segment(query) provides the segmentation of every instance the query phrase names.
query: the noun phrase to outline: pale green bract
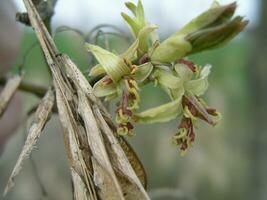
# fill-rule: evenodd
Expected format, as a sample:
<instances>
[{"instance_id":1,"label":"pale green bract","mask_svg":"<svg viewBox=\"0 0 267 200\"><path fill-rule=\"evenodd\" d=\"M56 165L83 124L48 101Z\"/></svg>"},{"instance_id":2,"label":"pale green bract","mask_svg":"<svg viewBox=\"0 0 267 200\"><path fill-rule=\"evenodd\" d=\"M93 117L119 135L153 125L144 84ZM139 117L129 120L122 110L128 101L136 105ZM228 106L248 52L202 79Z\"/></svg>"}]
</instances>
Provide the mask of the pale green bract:
<instances>
[{"instance_id":1,"label":"pale green bract","mask_svg":"<svg viewBox=\"0 0 267 200\"><path fill-rule=\"evenodd\" d=\"M144 64L138 66L135 72L132 76L138 83L141 83L147 79L151 73L153 69L153 67L152 63L148 62Z\"/></svg>"},{"instance_id":2,"label":"pale green bract","mask_svg":"<svg viewBox=\"0 0 267 200\"><path fill-rule=\"evenodd\" d=\"M94 92L94 94L98 97L105 97L111 95L112 95L118 92L116 84L112 83L108 84L105 84L105 77L103 78L96 83L93 88Z\"/></svg>"},{"instance_id":3,"label":"pale green bract","mask_svg":"<svg viewBox=\"0 0 267 200\"><path fill-rule=\"evenodd\" d=\"M98 76L106 73L105 69L101 66L103 65L97 64L96 66L92 67L90 71L89 76Z\"/></svg>"},{"instance_id":4,"label":"pale green bract","mask_svg":"<svg viewBox=\"0 0 267 200\"><path fill-rule=\"evenodd\" d=\"M178 77L173 75L173 73L167 71L162 69L156 69L154 73L155 74L153 74L157 84L161 84L159 85L172 89L176 89L182 87L183 82L182 82L181 78Z\"/></svg>"},{"instance_id":5,"label":"pale green bract","mask_svg":"<svg viewBox=\"0 0 267 200\"><path fill-rule=\"evenodd\" d=\"M137 38L140 30L146 25L145 17L144 13L144 9L141 1L139 0L137 6L130 2L125 3L125 4L130 11L131 11L134 16L135 17L131 17L125 13L121 13L121 14L124 19L128 24L132 31L133 35Z\"/></svg>"},{"instance_id":6,"label":"pale green bract","mask_svg":"<svg viewBox=\"0 0 267 200\"><path fill-rule=\"evenodd\" d=\"M91 51L94 56L95 56L99 63L114 82L116 82L120 80L122 76L123 76L130 73L130 71L123 59L116 55L98 46L93 45L89 44L86 44L86 48L87 47L89 51Z\"/></svg>"},{"instance_id":7,"label":"pale green bract","mask_svg":"<svg viewBox=\"0 0 267 200\"><path fill-rule=\"evenodd\" d=\"M138 121L138 122L149 123L153 123L166 122L176 118L182 111L181 101L181 97L177 99L168 103L164 104L154 108L149 109L140 113L135 115L135 116Z\"/></svg>"},{"instance_id":8,"label":"pale green bract","mask_svg":"<svg viewBox=\"0 0 267 200\"><path fill-rule=\"evenodd\" d=\"M204 94L208 87L208 74L209 76L211 66L209 65L205 66L201 71L199 77L192 79L194 74L186 65L182 64L175 64L175 70L177 73L176 77L173 73L160 69L155 70L154 75L155 80L169 95L172 100L171 102L148 110L140 113L136 115L136 119L140 122L148 123L165 122L170 120L176 118L179 113L181 113L181 99L184 94L188 93L199 96Z\"/></svg>"},{"instance_id":9,"label":"pale green bract","mask_svg":"<svg viewBox=\"0 0 267 200\"><path fill-rule=\"evenodd\" d=\"M191 80L184 83L185 90L187 90L194 94L198 96L200 96L204 94L208 87L208 76L210 72L211 65L206 65L201 71L200 76L199 78L195 80Z\"/></svg>"},{"instance_id":10,"label":"pale green bract","mask_svg":"<svg viewBox=\"0 0 267 200\"><path fill-rule=\"evenodd\" d=\"M121 15L124 19L130 28L132 32L134 37L139 39L140 40L138 50L139 55L143 55L144 53L148 51L149 46L148 45L149 40L153 41L153 38L156 36L152 34L157 28L157 26L148 24L145 18L144 9L141 1L139 0L137 6L130 2L125 3L126 7L131 11L134 17L131 17L125 13L121 13Z\"/></svg>"}]
</instances>

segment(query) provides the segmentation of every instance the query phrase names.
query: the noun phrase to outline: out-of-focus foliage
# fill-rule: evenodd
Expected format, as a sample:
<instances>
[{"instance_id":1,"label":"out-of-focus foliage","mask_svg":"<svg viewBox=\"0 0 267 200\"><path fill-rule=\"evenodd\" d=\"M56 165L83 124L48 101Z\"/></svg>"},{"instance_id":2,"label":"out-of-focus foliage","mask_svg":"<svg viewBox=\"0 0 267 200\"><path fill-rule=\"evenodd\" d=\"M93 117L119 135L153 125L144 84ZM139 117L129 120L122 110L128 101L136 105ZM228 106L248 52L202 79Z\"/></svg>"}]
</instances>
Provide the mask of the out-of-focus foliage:
<instances>
[{"instance_id":1,"label":"out-of-focus foliage","mask_svg":"<svg viewBox=\"0 0 267 200\"><path fill-rule=\"evenodd\" d=\"M21 35L18 25L14 19L14 16L16 12L15 4L10 1L1 1L0 4L0 22L2 29L1 27L0 36L0 73L1 75L7 72L11 67L13 65L17 55L20 47Z\"/></svg>"},{"instance_id":2,"label":"out-of-focus foliage","mask_svg":"<svg viewBox=\"0 0 267 200\"><path fill-rule=\"evenodd\" d=\"M258 194L251 192L251 179L260 180L257 184L266 183L267 175L263 165L259 166L255 160L260 157L260 153L252 154L251 149L255 149L258 143L251 147L251 140L255 135L255 131L250 127L256 127L259 118L251 115L251 111L258 107L266 106L266 102L261 104L253 104L251 96L258 89L252 85L249 72L254 69L254 64L248 65L253 50L256 55L261 49L252 50L254 40L259 36L253 32L248 32L228 45L216 51L202 53L198 55L190 56L190 59L202 65L208 62L213 65L213 72L209 80L212 86L204 98L221 111L224 117L218 127L211 129L205 125L199 127L200 134L196 143L190 154L181 158L177 153L176 148L171 145L169 139L171 135L170 131L176 128L177 124L173 122L151 126L141 125L136 128L137 135L130 141L143 162L148 174L148 189L152 192L160 188L168 188L175 189L177 194L183 194L187 199L210 200L240 199L245 200L250 200ZM51 199L71 199L71 186L61 134L61 129L57 126L58 122L53 119L48 127L44 136L40 143L38 151L34 152L33 156L39 168L39 173ZM69 32L57 34L55 39L61 51L66 52L78 65L85 73L88 68L88 56L83 48L83 41L77 34ZM40 190L32 172L32 168L27 162L24 170L19 178L16 190L5 199L11 200L35 200L40 198ZM9 141L0 161L0 192L2 192L5 184L23 143L23 129ZM27 71L26 76L27 80L42 84L46 84L50 78L38 46L35 46L30 54L25 66ZM147 85L145 89L141 91L141 98L145 100L139 106L144 109L164 103L168 101L163 92L155 88L151 85ZM28 31L25 32L21 46L20 55L17 59L17 64L30 45L36 41L34 35ZM122 52L126 49L126 42L112 36L110 45ZM37 101L31 97L24 97L24 111ZM263 135L258 138L263 144L266 139L266 129L262 129ZM261 73L254 77L264 77L267 71L263 64ZM266 145L261 148L261 157L263 164L266 150ZM125 44L125 49L118 49L118 43ZM257 185L264 195L264 185ZM99 41L103 48L105 43L103 37ZM260 169L261 174L256 176L256 169ZM261 195L260 200L264 200L267 196Z\"/></svg>"},{"instance_id":3,"label":"out-of-focus foliage","mask_svg":"<svg viewBox=\"0 0 267 200\"><path fill-rule=\"evenodd\" d=\"M0 23L1 27L0 36L0 77L5 75L11 68L15 62L20 49L21 36L22 34L19 28L17 23L15 22L14 17L16 10L14 3L10 1L0 1ZM19 113L21 112L21 102L20 95L16 94L0 121L0 156L6 143L10 137L15 131L18 126L21 117ZM0 86L0 92L2 89Z\"/></svg>"}]
</instances>

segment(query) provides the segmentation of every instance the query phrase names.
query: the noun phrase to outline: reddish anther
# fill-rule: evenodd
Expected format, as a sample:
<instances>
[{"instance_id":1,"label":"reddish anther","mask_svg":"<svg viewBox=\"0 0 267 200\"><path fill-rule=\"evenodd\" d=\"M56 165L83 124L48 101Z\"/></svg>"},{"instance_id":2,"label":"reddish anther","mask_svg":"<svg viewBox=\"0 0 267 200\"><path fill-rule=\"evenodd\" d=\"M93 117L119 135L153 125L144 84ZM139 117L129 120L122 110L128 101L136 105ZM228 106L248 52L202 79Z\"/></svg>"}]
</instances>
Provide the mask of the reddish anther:
<instances>
[{"instance_id":1,"label":"reddish anther","mask_svg":"<svg viewBox=\"0 0 267 200\"><path fill-rule=\"evenodd\" d=\"M176 62L179 64L183 64L187 66L192 72L196 72L196 67L194 63L188 60L182 59L180 59Z\"/></svg>"},{"instance_id":2,"label":"reddish anther","mask_svg":"<svg viewBox=\"0 0 267 200\"><path fill-rule=\"evenodd\" d=\"M150 60L149 56L147 55L149 54L146 54L142 56L139 60L139 64L143 64L149 62Z\"/></svg>"},{"instance_id":3,"label":"reddish anther","mask_svg":"<svg viewBox=\"0 0 267 200\"><path fill-rule=\"evenodd\" d=\"M113 83L113 81L110 77L106 77L103 81L104 86L105 85L109 85L109 84Z\"/></svg>"}]
</instances>

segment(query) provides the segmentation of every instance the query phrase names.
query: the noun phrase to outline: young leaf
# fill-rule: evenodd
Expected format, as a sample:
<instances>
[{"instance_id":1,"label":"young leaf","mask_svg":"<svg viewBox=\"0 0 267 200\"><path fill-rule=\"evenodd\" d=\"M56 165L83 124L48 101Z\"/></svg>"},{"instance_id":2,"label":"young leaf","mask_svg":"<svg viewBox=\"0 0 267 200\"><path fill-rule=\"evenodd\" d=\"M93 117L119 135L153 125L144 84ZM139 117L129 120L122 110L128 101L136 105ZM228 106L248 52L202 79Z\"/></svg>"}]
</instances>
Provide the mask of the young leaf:
<instances>
[{"instance_id":1,"label":"young leaf","mask_svg":"<svg viewBox=\"0 0 267 200\"><path fill-rule=\"evenodd\" d=\"M54 92L50 89L49 89L39 105L35 114L33 122L30 127L28 135L22 150L17 161L8 181L7 185L4 192L4 196L9 192L14 185L14 179L19 173L26 158L29 156L38 140L40 136L45 125L49 119L51 114L54 103L55 98L54 96Z\"/></svg>"}]
</instances>

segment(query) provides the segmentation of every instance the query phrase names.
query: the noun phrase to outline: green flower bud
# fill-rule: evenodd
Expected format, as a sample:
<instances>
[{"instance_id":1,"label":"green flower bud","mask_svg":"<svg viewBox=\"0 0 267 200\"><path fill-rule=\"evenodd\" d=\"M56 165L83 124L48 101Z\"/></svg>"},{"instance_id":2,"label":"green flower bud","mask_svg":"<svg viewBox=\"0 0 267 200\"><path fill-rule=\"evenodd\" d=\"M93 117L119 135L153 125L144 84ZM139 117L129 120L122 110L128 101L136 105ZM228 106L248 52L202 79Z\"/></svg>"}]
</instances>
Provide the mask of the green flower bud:
<instances>
[{"instance_id":1,"label":"green flower bud","mask_svg":"<svg viewBox=\"0 0 267 200\"><path fill-rule=\"evenodd\" d=\"M228 4L230 5L221 6L217 3L218 4L213 4L211 8L206 11L194 19L186 25L179 31L176 33L183 34L187 34L202 30L206 29L204 28L214 27L230 20L234 13L237 6L235 1L234 3Z\"/></svg>"},{"instance_id":2,"label":"green flower bud","mask_svg":"<svg viewBox=\"0 0 267 200\"><path fill-rule=\"evenodd\" d=\"M219 5L218 3L214 3L211 8L196 18L186 25L183 29L178 32L178 34L186 34L186 40L190 42L192 46L192 51L190 51L188 55L200 52L206 50L219 47L229 41L241 32L248 23L248 21L244 20L239 16L232 19L237 7L236 2L223 6Z\"/></svg>"},{"instance_id":3,"label":"green flower bud","mask_svg":"<svg viewBox=\"0 0 267 200\"><path fill-rule=\"evenodd\" d=\"M155 63L168 63L176 61L178 59L183 57L189 53L192 49L192 47L190 43L185 39L185 35L175 34L174 34L161 43L154 51L151 57L151 61Z\"/></svg>"},{"instance_id":4,"label":"green flower bud","mask_svg":"<svg viewBox=\"0 0 267 200\"><path fill-rule=\"evenodd\" d=\"M164 63L173 62L181 58L191 54L218 47L224 44L233 38L243 30L248 23L248 21L239 16L231 19L237 7L236 3L228 4L230 5L221 6L216 2L212 7L205 12L194 19L190 22L183 28L161 43L157 49L155 49L154 53L151 58L152 62L157 62Z\"/></svg>"},{"instance_id":5,"label":"green flower bud","mask_svg":"<svg viewBox=\"0 0 267 200\"><path fill-rule=\"evenodd\" d=\"M232 21L226 22L218 26L213 27L209 27L203 30L199 31L190 34L185 38L191 43L192 47L192 51L189 53L192 54L197 53L202 51L219 47L223 45L232 39L237 35L245 28L248 23L248 21L247 20L243 20L243 17L237 16L239 17L235 17Z\"/></svg>"}]
</instances>

